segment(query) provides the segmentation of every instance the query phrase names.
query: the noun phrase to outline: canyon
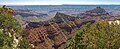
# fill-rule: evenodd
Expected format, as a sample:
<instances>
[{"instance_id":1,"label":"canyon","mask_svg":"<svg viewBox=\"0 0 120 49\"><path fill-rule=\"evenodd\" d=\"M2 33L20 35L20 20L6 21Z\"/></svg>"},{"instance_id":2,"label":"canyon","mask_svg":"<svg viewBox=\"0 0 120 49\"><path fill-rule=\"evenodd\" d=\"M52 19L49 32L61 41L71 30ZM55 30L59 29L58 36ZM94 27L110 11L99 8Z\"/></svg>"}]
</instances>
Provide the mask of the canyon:
<instances>
[{"instance_id":1,"label":"canyon","mask_svg":"<svg viewBox=\"0 0 120 49\"><path fill-rule=\"evenodd\" d=\"M37 23L33 22L35 23L32 22L27 25L30 25L25 28L27 28L26 30L26 34L27 36L26 37L30 43L34 45L35 47L33 48L38 49L39 46L39 48L48 49L66 49L67 47L67 43L72 37L73 36L74 36L76 31L79 30L82 25L84 25L89 22L90 24L91 22L91 24L95 22L94 20L85 20L87 21L83 20L85 21L79 19L79 18L74 17L72 16L66 15L62 13L57 13L54 18L46 22L41 22Z\"/></svg>"},{"instance_id":2,"label":"canyon","mask_svg":"<svg viewBox=\"0 0 120 49\"><path fill-rule=\"evenodd\" d=\"M84 13L83 14L84 17L77 17L73 16L58 12L56 14L54 17L46 21L36 22L28 22L28 24L25 28L25 35L24 35L27 40L31 43L33 49L67 49L67 45L69 41L74 36L78 30L80 30L82 26L88 24L86 23L90 23L91 25L97 21L101 20L105 20L111 17L108 12L106 12L103 8L99 7L95 7L97 8L87 11Z\"/></svg>"}]
</instances>

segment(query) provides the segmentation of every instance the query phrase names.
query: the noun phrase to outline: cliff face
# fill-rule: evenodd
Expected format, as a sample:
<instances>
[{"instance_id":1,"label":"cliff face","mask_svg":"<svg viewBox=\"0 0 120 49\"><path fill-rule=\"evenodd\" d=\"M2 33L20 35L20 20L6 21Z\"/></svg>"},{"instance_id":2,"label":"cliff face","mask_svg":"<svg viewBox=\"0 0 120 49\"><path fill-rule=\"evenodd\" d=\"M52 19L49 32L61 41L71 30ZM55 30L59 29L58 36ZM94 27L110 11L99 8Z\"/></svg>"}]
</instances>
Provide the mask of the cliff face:
<instances>
[{"instance_id":1,"label":"cliff face","mask_svg":"<svg viewBox=\"0 0 120 49\"><path fill-rule=\"evenodd\" d=\"M57 13L54 18L53 18L50 20L46 22L31 23L30 22L26 30L26 37L31 44L33 44L35 49L41 48L46 49L66 49L68 40L70 40L73 35L75 35L75 32L80 29L81 26L89 22L91 23L91 24L95 22L94 20L84 20L84 21L79 19L79 18L74 17L72 16L66 15L62 13ZM36 25L37 23L38 25ZM37 28L35 27L37 26Z\"/></svg>"},{"instance_id":2,"label":"cliff face","mask_svg":"<svg viewBox=\"0 0 120 49\"><path fill-rule=\"evenodd\" d=\"M27 29L26 32L27 37L26 35L27 40L32 44L30 45L34 45L33 46L32 48L39 49L39 48L48 49L52 49L52 45L53 45L52 41L47 37L48 35L44 27L42 26L37 28L31 29Z\"/></svg>"}]
</instances>

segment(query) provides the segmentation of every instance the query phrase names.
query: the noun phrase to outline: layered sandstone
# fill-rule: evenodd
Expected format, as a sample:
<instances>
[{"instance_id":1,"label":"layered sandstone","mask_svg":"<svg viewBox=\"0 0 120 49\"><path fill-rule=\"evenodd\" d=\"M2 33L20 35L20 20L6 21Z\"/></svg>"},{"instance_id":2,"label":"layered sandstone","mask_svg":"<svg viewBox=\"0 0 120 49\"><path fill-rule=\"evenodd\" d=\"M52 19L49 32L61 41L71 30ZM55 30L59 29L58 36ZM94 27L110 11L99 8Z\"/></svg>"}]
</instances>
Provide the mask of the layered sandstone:
<instances>
[{"instance_id":1,"label":"layered sandstone","mask_svg":"<svg viewBox=\"0 0 120 49\"><path fill-rule=\"evenodd\" d=\"M84 21L78 18L72 16L66 15L62 13L57 13L55 16L55 17L48 21L44 22L37 22L39 23L34 22L34 23L32 22L28 24L30 26L28 26L26 31L27 35L26 33L27 36L26 36L29 42L35 46L34 48L36 49L40 48L47 49L66 49L68 40L69 40L71 39L74 34L75 36L75 32L80 29L81 26L86 24L86 23L90 22L91 24L95 22L94 20L84 20Z\"/></svg>"}]
</instances>

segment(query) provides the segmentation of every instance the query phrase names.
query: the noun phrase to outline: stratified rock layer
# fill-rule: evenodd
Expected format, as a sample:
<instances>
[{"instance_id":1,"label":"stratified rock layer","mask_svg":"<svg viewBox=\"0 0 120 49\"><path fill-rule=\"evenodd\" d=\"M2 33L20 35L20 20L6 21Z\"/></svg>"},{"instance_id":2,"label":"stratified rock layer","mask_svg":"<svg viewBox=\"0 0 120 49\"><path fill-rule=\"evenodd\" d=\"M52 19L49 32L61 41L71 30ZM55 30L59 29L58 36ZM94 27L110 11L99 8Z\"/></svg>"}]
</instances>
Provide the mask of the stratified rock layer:
<instances>
[{"instance_id":1,"label":"stratified rock layer","mask_svg":"<svg viewBox=\"0 0 120 49\"><path fill-rule=\"evenodd\" d=\"M28 36L26 36L29 42L35 46L34 48L37 49L41 48L46 49L66 49L68 40L69 40L71 39L74 34L75 36L75 32L80 29L81 26L89 22L91 23L91 24L95 22L94 20L82 20L76 17L71 16L63 14L64 13L57 13L55 16L55 17L48 21L44 22L40 22L36 23L37 22L32 23L34 22L29 23L27 28L26 31L26 35Z\"/></svg>"}]
</instances>

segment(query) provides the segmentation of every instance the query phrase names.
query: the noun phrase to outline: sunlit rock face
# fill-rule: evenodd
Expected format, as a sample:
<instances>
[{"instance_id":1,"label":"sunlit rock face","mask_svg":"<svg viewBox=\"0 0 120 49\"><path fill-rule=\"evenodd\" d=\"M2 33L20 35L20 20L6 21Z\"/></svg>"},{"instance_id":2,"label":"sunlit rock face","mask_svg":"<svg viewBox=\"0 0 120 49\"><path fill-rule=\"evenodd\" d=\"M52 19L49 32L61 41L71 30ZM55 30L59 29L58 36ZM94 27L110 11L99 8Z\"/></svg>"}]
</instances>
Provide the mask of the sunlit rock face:
<instances>
[{"instance_id":1,"label":"sunlit rock face","mask_svg":"<svg viewBox=\"0 0 120 49\"><path fill-rule=\"evenodd\" d=\"M119 25L120 24L120 20L112 20L107 22L111 25L114 24L115 25Z\"/></svg>"},{"instance_id":2,"label":"sunlit rock face","mask_svg":"<svg viewBox=\"0 0 120 49\"><path fill-rule=\"evenodd\" d=\"M70 40L72 37L73 36L75 35L75 32L79 30L82 25L86 25L85 24L90 22L91 24L95 22L96 21L89 19L91 20L83 20L85 21L78 19L80 18L78 18L64 14L65 13L56 13L55 17L49 20L50 21L40 22L30 22L27 28L26 29L26 36L29 42L35 46L32 46L36 49L38 48L49 49L65 49L67 48L67 44L68 40Z\"/></svg>"},{"instance_id":3,"label":"sunlit rock face","mask_svg":"<svg viewBox=\"0 0 120 49\"><path fill-rule=\"evenodd\" d=\"M48 35L44 27L42 26L37 28L32 29L28 29L26 30L26 34L27 36L26 37L28 41L32 44L33 48L38 49L40 48L45 49L54 49L52 47L53 43L52 45L53 42L47 37Z\"/></svg>"}]
</instances>

